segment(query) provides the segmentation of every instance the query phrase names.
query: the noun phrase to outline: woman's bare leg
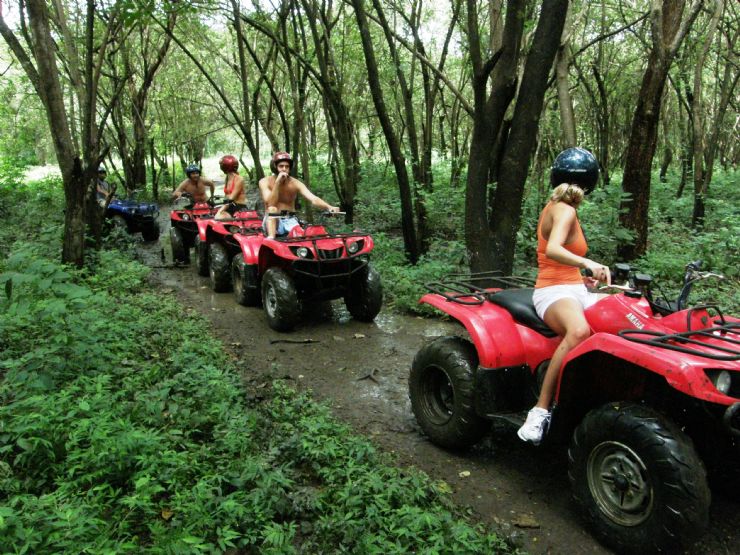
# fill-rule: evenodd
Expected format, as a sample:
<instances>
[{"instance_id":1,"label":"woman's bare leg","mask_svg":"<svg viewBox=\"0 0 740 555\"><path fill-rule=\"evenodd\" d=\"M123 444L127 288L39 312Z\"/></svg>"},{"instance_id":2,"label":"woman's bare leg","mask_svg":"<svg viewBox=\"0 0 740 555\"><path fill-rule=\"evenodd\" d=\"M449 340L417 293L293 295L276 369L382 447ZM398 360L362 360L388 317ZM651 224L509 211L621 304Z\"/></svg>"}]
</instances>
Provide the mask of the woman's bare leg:
<instances>
[{"instance_id":1,"label":"woman's bare leg","mask_svg":"<svg viewBox=\"0 0 740 555\"><path fill-rule=\"evenodd\" d=\"M590 327L587 322L581 304L575 299L566 298L557 301L548 308L545 314L544 321L550 328L563 338L553 355L548 366L536 406L549 411L550 406L558 379L563 360L567 353L580 343L589 337L591 333Z\"/></svg>"}]
</instances>

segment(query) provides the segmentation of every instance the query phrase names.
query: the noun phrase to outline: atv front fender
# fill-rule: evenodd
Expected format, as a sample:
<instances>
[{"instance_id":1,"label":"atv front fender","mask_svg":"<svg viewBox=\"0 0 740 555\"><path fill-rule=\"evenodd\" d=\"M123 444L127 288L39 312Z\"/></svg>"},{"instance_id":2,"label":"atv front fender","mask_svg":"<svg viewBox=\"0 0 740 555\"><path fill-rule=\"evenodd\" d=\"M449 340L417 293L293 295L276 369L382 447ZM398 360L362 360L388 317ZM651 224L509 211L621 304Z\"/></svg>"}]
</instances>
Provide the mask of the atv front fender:
<instances>
[{"instance_id":1,"label":"atv front fender","mask_svg":"<svg viewBox=\"0 0 740 555\"><path fill-rule=\"evenodd\" d=\"M717 390L704 372L705 368L736 370L736 362L711 361L708 359L654 346L633 342L616 335L604 333L595 333L568 353L564 359L558 389L571 369L581 366L579 359L586 357L590 360L595 360L606 355L612 358L622 360L634 367L663 377L671 387L691 397L709 402L727 406L737 402L735 398L722 394Z\"/></svg>"},{"instance_id":2,"label":"atv front fender","mask_svg":"<svg viewBox=\"0 0 740 555\"><path fill-rule=\"evenodd\" d=\"M207 233L209 225L211 220L206 220L200 219L196 221L198 233L198 235L203 243L207 243Z\"/></svg>"},{"instance_id":3,"label":"atv front fender","mask_svg":"<svg viewBox=\"0 0 740 555\"><path fill-rule=\"evenodd\" d=\"M511 367L525 365L535 369L543 360L548 359L561 340L559 337L547 338L531 329L516 323L508 311L492 303L487 302L471 305L450 301L437 294L427 294L420 299L419 304L428 304L447 314L462 324L467 331L477 350L480 366L490 368Z\"/></svg>"},{"instance_id":4,"label":"atv front fender","mask_svg":"<svg viewBox=\"0 0 740 555\"><path fill-rule=\"evenodd\" d=\"M260 248L264 239L264 235L260 234L250 235L234 235L235 239L240 246L244 262L250 265L255 265L259 263L259 254Z\"/></svg>"}]
</instances>

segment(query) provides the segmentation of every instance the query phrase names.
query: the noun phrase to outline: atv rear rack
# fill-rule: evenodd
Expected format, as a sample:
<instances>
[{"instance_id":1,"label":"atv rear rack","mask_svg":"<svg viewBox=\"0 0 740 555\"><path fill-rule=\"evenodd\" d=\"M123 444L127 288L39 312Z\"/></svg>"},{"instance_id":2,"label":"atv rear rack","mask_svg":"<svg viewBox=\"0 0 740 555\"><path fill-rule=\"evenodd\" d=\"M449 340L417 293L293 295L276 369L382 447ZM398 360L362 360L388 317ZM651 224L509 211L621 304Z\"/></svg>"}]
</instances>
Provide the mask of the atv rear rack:
<instances>
[{"instance_id":1,"label":"atv rear rack","mask_svg":"<svg viewBox=\"0 0 740 555\"><path fill-rule=\"evenodd\" d=\"M725 323L713 327L672 334L664 334L657 331L629 329L619 331L618 335L627 340L656 347L663 348L709 359L723 361L735 361L740 360L740 323ZM711 339L711 343L706 340Z\"/></svg>"},{"instance_id":2,"label":"atv rear rack","mask_svg":"<svg viewBox=\"0 0 740 555\"><path fill-rule=\"evenodd\" d=\"M502 289L514 289L529 288L534 286L534 279L522 276L505 276L496 271L467 274L452 274L443 281L428 282L424 286L432 293L440 295L448 301L466 305L479 305L485 302L490 294Z\"/></svg>"}]
</instances>

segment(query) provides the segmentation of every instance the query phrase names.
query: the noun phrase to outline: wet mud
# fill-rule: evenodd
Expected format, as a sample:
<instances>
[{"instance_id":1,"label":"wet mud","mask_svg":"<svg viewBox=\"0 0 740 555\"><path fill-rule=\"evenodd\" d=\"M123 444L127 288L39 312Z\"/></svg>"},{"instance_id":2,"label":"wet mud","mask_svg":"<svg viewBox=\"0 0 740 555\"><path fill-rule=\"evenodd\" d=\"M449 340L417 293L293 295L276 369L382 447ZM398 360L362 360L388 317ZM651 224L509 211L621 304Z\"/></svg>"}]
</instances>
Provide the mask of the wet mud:
<instances>
[{"instance_id":1,"label":"wet mud","mask_svg":"<svg viewBox=\"0 0 740 555\"><path fill-rule=\"evenodd\" d=\"M456 502L471 509L474 515L515 540L523 549L534 554L604 554L612 552L600 545L583 526L571 499L565 447L538 450L519 441L512 427L493 427L491 433L473 450L457 453L439 449L422 436L413 417L407 391L408 374L413 356L425 342L442 335L464 335L464 330L453 322L396 315L384 309L372 324L353 321L340 300L307 308L296 330L285 335L269 329L262 309L238 306L231 293L213 293L206 278L198 277L193 266L172 267L168 240L169 218L165 207L162 220L162 237L160 243L141 244L141 258L153 267L151 283L165 294L176 296L185 309L193 309L209 318L213 333L227 344L252 391L257 392L272 378L287 379L298 388L309 390L357 433L364 434L382 449L393 454L401 465L413 465L448 484ZM687 554L737 553L740 534L740 503L714 495L710 531Z\"/></svg>"}]
</instances>

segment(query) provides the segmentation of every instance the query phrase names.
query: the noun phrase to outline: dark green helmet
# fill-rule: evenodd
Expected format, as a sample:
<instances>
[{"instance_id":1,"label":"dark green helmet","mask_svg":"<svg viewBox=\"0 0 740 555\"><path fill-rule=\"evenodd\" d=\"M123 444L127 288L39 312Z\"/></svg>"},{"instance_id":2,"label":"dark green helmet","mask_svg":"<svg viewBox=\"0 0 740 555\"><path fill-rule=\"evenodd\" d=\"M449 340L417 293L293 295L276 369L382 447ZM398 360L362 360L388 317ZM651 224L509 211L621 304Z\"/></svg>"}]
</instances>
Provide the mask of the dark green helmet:
<instances>
[{"instance_id":1,"label":"dark green helmet","mask_svg":"<svg viewBox=\"0 0 740 555\"><path fill-rule=\"evenodd\" d=\"M553 188L565 183L577 185L582 188L585 194L592 192L598 180L599 174L599 165L594 155L587 150L579 147L572 147L561 152L556 158L551 169L551 184Z\"/></svg>"}]
</instances>

